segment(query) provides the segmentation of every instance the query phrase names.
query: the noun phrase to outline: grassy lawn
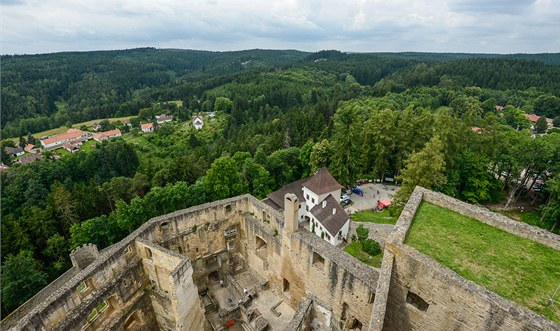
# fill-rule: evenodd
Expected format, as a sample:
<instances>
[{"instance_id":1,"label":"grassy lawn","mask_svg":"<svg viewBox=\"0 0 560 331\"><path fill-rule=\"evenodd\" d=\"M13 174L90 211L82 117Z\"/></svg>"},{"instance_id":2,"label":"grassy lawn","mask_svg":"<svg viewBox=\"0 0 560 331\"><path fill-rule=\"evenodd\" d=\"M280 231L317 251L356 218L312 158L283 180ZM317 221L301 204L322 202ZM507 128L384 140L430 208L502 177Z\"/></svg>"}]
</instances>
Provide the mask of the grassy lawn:
<instances>
[{"instance_id":1,"label":"grassy lawn","mask_svg":"<svg viewBox=\"0 0 560 331\"><path fill-rule=\"evenodd\" d=\"M382 224L395 224L398 218L398 217L394 216L390 216L388 209L386 209L380 212L365 210L366 211L361 211L351 215L352 221L359 222L368 222Z\"/></svg>"},{"instance_id":2,"label":"grassy lawn","mask_svg":"<svg viewBox=\"0 0 560 331\"><path fill-rule=\"evenodd\" d=\"M380 268L383 256L383 252L375 256L371 256L362 250L361 243L357 242L353 242L344 248L344 251L348 253L356 258L362 262L373 267Z\"/></svg>"},{"instance_id":3,"label":"grassy lawn","mask_svg":"<svg viewBox=\"0 0 560 331\"><path fill-rule=\"evenodd\" d=\"M81 152L82 151L88 152L94 150L96 148L91 146L94 145L100 144L96 141L94 140L90 140L85 142L80 147Z\"/></svg>"},{"instance_id":4,"label":"grassy lawn","mask_svg":"<svg viewBox=\"0 0 560 331\"><path fill-rule=\"evenodd\" d=\"M406 239L406 244L433 258L461 275L510 300L526 307L556 322L560 322L560 306L547 305L547 298L552 295L560 283L560 252L538 243L514 235L462 215L429 203L423 202L416 214Z\"/></svg>"}]
</instances>

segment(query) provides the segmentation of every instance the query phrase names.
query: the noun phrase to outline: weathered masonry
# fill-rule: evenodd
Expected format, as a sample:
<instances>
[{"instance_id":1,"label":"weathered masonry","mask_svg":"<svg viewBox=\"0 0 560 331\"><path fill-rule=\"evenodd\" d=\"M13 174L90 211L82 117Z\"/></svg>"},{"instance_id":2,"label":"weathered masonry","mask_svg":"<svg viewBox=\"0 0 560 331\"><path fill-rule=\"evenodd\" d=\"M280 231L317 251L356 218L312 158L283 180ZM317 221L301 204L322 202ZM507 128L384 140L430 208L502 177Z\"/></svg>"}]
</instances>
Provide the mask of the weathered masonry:
<instances>
[{"instance_id":1,"label":"weathered masonry","mask_svg":"<svg viewBox=\"0 0 560 331\"><path fill-rule=\"evenodd\" d=\"M385 251L376 293L376 297L370 325L372 330L560 330L559 325L482 287L468 280L404 243L405 238L415 214L422 201L426 201L472 218L520 237L526 238L560 251L560 237L539 228L511 220L503 216L432 191L417 187L404 209L393 231L386 242Z\"/></svg>"},{"instance_id":2,"label":"weathered masonry","mask_svg":"<svg viewBox=\"0 0 560 331\"><path fill-rule=\"evenodd\" d=\"M283 215L251 196L246 195L187 209L152 219L120 242L100 252L93 244L77 248L72 254L73 268L1 322L1 330L205 330L221 329L230 319L246 325L247 330L270 329L307 329L312 322L326 330L354 327L368 329L378 275L378 270L365 265L347 254L310 233L298 231L297 208L299 203L296 196L286 196L286 209Z\"/></svg>"},{"instance_id":3,"label":"weathered masonry","mask_svg":"<svg viewBox=\"0 0 560 331\"><path fill-rule=\"evenodd\" d=\"M428 190L417 187L386 243L383 262L381 269L369 267L326 241L298 227L298 197L292 194L285 195L283 214L249 195L245 195L194 207L151 219L120 242L101 251L92 244L77 248L71 255L72 268L1 322L1 330L220 330L233 325L240 330L539 330L560 330L558 325L465 279L404 243L404 239L420 201L425 200L471 217L514 234L560 250L560 237Z\"/></svg>"}]
</instances>

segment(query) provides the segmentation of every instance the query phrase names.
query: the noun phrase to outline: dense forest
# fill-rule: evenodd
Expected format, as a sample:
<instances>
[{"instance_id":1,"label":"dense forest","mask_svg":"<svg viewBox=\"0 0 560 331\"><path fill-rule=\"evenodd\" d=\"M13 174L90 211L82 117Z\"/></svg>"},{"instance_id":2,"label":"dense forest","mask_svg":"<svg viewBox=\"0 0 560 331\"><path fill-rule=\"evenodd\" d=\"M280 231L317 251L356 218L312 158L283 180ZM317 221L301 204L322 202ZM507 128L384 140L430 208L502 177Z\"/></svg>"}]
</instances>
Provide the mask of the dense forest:
<instances>
[{"instance_id":1,"label":"dense forest","mask_svg":"<svg viewBox=\"0 0 560 331\"><path fill-rule=\"evenodd\" d=\"M536 93L558 97L560 92L560 70L556 64L560 63L560 56L556 54L526 55L522 54L512 55L411 53L348 54L335 51L324 51L316 53L307 53L296 51L274 51L260 50L229 52L212 52L145 48L135 50L58 53L54 54L2 56L1 88L2 120L2 137L16 137L58 127L69 123L76 123L98 118L137 115L140 109L148 107L153 100L182 99L202 94L207 90L231 81L250 79L255 72L280 70L289 66L318 68L335 74L350 74L361 85L372 85L389 76L383 87L397 90L418 85L430 86L439 84L440 77L446 75L458 84L503 90L525 90L533 87L537 89ZM551 116L559 116L558 110L551 112L548 104L546 109L535 108L536 113L546 112Z\"/></svg>"},{"instance_id":2,"label":"dense forest","mask_svg":"<svg viewBox=\"0 0 560 331\"><path fill-rule=\"evenodd\" d=\"M221 53L197 51L138 49L134 50L2 57L2 138L19 137L20 145L30 141L36 132L89 120L132 115L132 123L151 122L157 114L173 114L176 120L159 126L154 134L141 134L136 126L120 138L99 144L94 150L12 167L0 172L2 225L2 315L10 312L70 267L68 252L82 243L96 243L100 249L117 242L149 218L201 203L246 193L262 198L282 185L309 175L326 165L340 182L348 186L357 179L395 177L402 184L392 213L397 213L416 184L431 188L472 203L498 206L507 214L519 201L530 207L521 220L559 234L560 226L560 130L532 127L524 115L533 113L551 118L560 127L560 54L501 56L421 53L349 54L336 51L309 52L259 50ZM190 123L194 114L214 112L216 118L207 118L203 130L195 130ZM537 178L546 183L543 190L533 190ZM4 153L2 162L11 163Z\"/></svg>"}]
</instances>

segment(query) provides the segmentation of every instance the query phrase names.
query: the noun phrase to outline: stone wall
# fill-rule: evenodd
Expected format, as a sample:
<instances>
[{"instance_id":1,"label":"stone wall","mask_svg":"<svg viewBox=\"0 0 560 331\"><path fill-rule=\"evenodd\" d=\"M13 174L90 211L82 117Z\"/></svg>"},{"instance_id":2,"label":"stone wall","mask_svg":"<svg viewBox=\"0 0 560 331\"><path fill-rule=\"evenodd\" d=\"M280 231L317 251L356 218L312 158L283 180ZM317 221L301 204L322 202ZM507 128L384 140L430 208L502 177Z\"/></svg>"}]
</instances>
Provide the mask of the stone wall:
<instances>
[{"instance_id":1,"label":"stone wall","mask_svg":"<svg viewBox=\"0 0 560 331\"><path fill-rule=\"evenodd\" d=\"M422 199L468 214L475 210L476 218L495 226L507 228L517 234L558 248L558 237L526 225L511 224L506 220L461 202L417 187L387 239L382 267L378 269L367 266L338 248L307 232L285 228L284 216L250 195L246 195L193 207L151 219L120 242L101 251L97 259L90 261L91 246L86 247L84 258L74 258L85 269L72 272L44 291L24 305L14 317L4 320L0 326L4 330L66 330L83 328L117 330L134 324L139 329L170 329L199 330L204 318L196 285L204 286L205 279L215 263L220 272L231 273L249 267L256 271L283 300L295 309L303 302L303 318L292 321L304 330L314 315L333 331L358 327L371 330L448 329L558 329L555 324L480 287L403 244L409 226ZM109 305L94 319L88 321L88 315L106 301ZM307 308L307 299L312 300L311 308Z\"/></svg>"},{"instance_id":2,"label":"stone wall","mask_svg":"<svg viewBox=\"0 0 560 331\"><path fill-rule=\"evenodd\" d=\"M380 278L376 291L376 298L372 314L370 330L461 330L465 329L504 330L560 330L558 325L526 308L511 302L460 276L456 273L403 243L418 206L424 200L466 215L514 234L557 248L560 243L559 237L540 229L518 222L513 221L482 208L470 205L447 196L417 187L404 209L393 231L387 240Z\"/></svg>"},{"instance_id":3,"label":"stone wall","mask_svg":"<svg viewBox=\"0 0 560 331\"><path fill-rule=\"evenodd\" d=\"M362 225L369 230L368 237L369 238L374 240L380 244L381 248L384 248L386 239L388 238L391 233L393 229L394 225L388 224L379 224L367 222L358 222L350 221L350 228L349 232L348 239L352 238L353 235L357 235L356 232L356 228L360 225Z\"/></svg>"},{"instance_id":4,"label":"stone wall","mask_svg":"<svg viewBox=\"0 0 560 331\"><path fill-rule=\"evenodd\" d=\"M133 254L127 254L124 248L103 259L97 260L68 280L37 305L25 307L30 310L25 316L16 321L10 321L10 325L5 325L6 320L2 322L1 328L11 330L38 330L77 329L88 325L99 324L103 321L110 323L119 312L126 312L129 302L133 302L143 295L142 288L143 281L139 259ZM108 307L91 323L86 319L102 302L108 302ZM150 315L149 310L145 314Z\"/></svg>"},{"instance_id":5,"label":"stone wall","mask_svg":"<svg viewBox=\"0 0 560 331\"><path fill-rule=\"evenodd\" d=\"M487 330L558 330L558 326L552 322L525 308L505 299L475 283L467 280L428 257L405 245L395 257L395 262L389 290L388 307L383 330L472 330L476 329ZM426 303L424 307L422 301Z\"/></svg>"},{"instance_id":6,"label":"stone wall","mask_svg":"<svg viewBox=\"0 0 560 331\"><path fill-rule=\"evenodd\" d=\"M361 263L353 257L308 232L303 231L291 233L285 231L281 234L276 234L251 215L247 215L245 219L248 248L248 264L264 278L269 280L270 287L295 309L301 300L312 294L322 302L328 303L324 307L332 312L334 321L338 323L355 318L367 327L375 293L375 288L378 276L378 270ZM266 254L257 254L257 242L266 242ZM346 307L343 320L343 307Z\"/></svg>"},{"instance_id":7,"label":"stone wall","mask_svg":"<svg viewBox=\"0 0 560 331\"><path fill-rule=\"evenodd\" d=\"M311 312L312 310L312 300L308 298L303 298L300 302L297 308L296 312L294 316L286 328L287 330L302 331L309 330L310 328L309 323L310 325L310 320L312 316Z\"/></svg>"},{"instance_id":8,"label":"stone wall","mask_svg":"<svg viewBox=\"0 0 560 331\"><path fill-rule=\"evenodd\" d=\"M80 329L85 326L94 329L100 328L109 330L118 329L120 325L128 321L122 318L128 316L130 322L138 321L152 329L156 319L153 305L137 305L145 310L133 310L132 306L141 301L146 302L145 290L151 296L158 297L162 300L167 299L155 291L150 291L151 284L143 269L143 264L136 248L136 240L146 240L144 244L163 241L182 232L191 232L194 225L203 225L219 219L224 219L245 211L249 200L259 202L253 197L246 195L194 207L151 219L118 243L103 250L99 257L88 265L82 270L78 272L74 269L58 281L50 284L42 291L17 310L18 312L0 323L1 330L61 330ZM87 321L88 315L105 300L110 304L91 323ZM173 270L166 269L172 280L159 278L162 284L167 284L170 292L178 290L174 283L179 280L172 277ZM179 255L162 247L159 251L167 251L168 255ZM197 323L183 322L187 329ZM189 299L185 302L178 302L177 307L188 303ZM88 252L94 246L86 246ZM202 314L193 317L198 320Z\"/></svg>"},{"instance_id":9,"label":"stone wall","mask_svg":"<svg viewBox=\"0 0 560 331\"><path fill-rule=\"evenodd\" d=\"M72 267L47 286L3 319L0 324L0 330L7 330L12 328L22 319L31 312L33 308L43 302L71 279L78 274L80 270L76 267Z\"/></svg>"}]
</instances>

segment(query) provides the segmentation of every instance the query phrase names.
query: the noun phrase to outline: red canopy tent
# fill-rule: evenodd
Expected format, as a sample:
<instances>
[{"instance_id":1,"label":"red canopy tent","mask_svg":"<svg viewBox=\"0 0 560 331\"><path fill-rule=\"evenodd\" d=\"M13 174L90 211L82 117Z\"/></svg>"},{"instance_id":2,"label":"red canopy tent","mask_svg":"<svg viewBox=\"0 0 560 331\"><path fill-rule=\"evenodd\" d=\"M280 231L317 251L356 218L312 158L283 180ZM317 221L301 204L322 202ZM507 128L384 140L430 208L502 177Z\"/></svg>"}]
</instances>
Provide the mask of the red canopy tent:
<instances>
[{"instance_id":1,"label":"red canopy tent","mask_svg":"<svg viewBox=\"0 0 560 331\"><path fill-rule=\"evenodd\" d=\"M391 206L391 202L388 200L382 200L378 202L378 206L380 210L381 209L387 208Z\"/></svg>"}]
</instances>

